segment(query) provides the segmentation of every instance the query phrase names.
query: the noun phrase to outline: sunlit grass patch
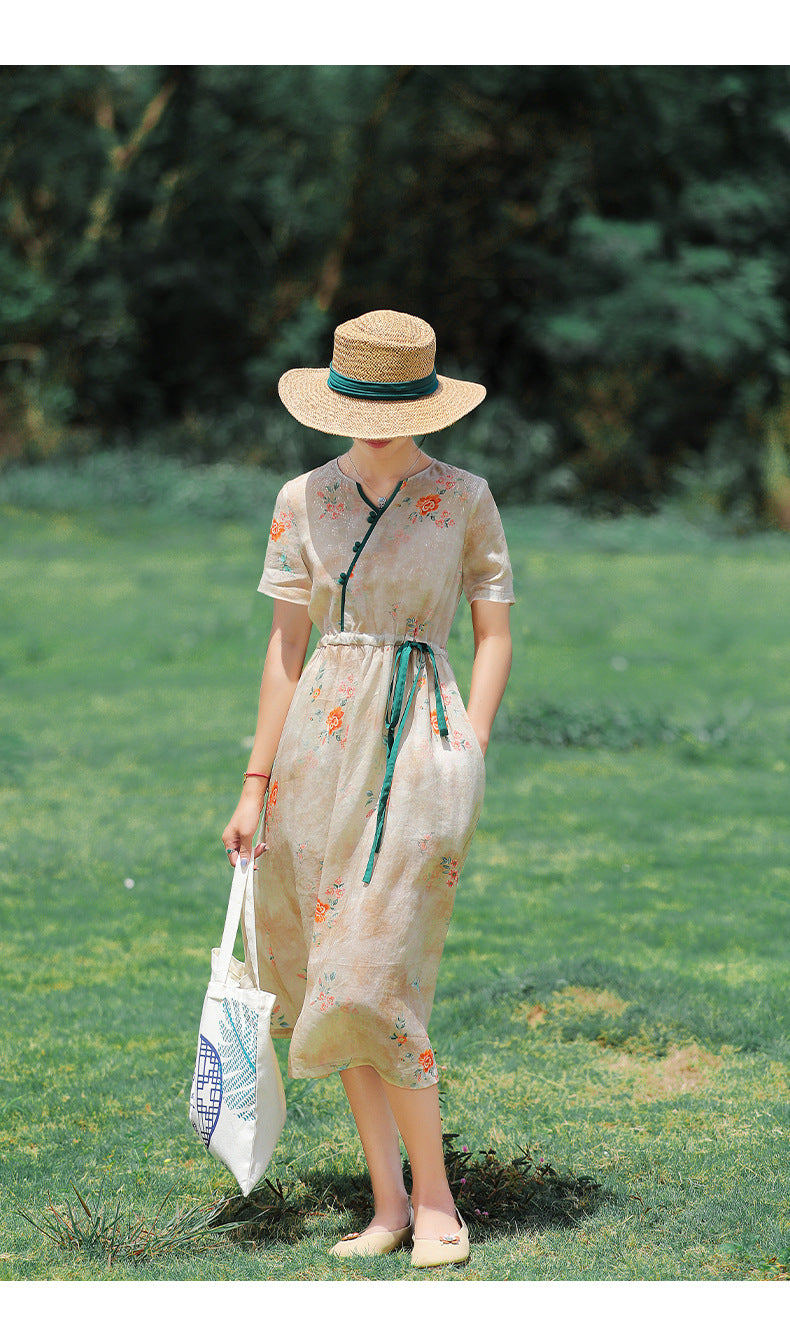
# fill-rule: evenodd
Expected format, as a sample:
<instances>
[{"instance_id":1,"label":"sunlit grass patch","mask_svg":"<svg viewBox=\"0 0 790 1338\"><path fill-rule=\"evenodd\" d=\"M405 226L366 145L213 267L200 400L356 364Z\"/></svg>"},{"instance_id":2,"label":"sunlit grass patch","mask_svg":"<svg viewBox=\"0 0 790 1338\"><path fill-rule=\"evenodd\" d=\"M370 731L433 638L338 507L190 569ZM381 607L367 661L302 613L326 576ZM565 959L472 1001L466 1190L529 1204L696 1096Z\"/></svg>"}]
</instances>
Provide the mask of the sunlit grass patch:
<instances>
[{"instance_id":1,"label":"sunlit grass patch","mask_svg":"<svg viewBox=\"0 0 790 1338\"><path fill-rule=\"evenodd\" d=\"M474 1242L467 1279L784 1278L788 1236L786 1130L790 1119L788 966L790 834L785 782L790 760L790 709L786 689L790 568L775 535L734 542L655 520L613 526L525 512L506 517L519 585L513 678L487 759L487 803L457 895L431 1022L446 1129L477 1159L493 1148L500 1168L514 1167L525 1151L564 1182L601 1186L575 1220L539 1220L527 1211L493 1227L484 1189L468 1203ZM270 1170L288 1203L293 1236L253 1227L163 1255L106 1261L61 1248L11 1211L11 1195L32 1215L68 1201L123 1203L124 1221L149 1223L168 1193L173 1215L233 1199L233 1181L196 1141L185 1114L199 1011L229 889L219 836L234 802L251 730L268 613L256 592L267 525L262 520L192 523L184 506L167 524L151 513L46 515L6 510L1 544L9 564L0 641L0 898L5 954L0 1143L6 1189L1 1277L339 1279L350 1275L327 1256L336 1235L358 1226L370 1202L364 1161L339 1082L286 1083L289 1118ZM450 650L462 687L468 683L472 644L468 615L454 629ZM406 1252L352 1276L414 1281ZM536 725L530 743L509 734L508 713ZM645 727L655 719L683 726L667 739ZM556 734L557 722L582 730L575 740ZM619 722L638 726L624 747Z\"/></svg>"}]
</instances>

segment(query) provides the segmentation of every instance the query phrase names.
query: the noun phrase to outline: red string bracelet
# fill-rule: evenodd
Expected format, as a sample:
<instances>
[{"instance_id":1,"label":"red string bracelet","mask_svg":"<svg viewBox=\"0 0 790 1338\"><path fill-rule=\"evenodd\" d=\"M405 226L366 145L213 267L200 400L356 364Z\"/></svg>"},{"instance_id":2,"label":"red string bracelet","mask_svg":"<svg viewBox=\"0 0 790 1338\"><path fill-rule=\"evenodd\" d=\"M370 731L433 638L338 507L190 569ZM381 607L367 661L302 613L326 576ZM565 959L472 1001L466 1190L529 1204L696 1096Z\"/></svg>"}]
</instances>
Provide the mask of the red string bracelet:
<instances>
[{"instance_id":1,"label":"red string bracelet","mask_svg":"<svg viewBox=\"0 0 790 1338\"><path fill-rule=\"evenodd\" d=\"M269 774L261 773L245 772L243 778L245 782L248 777L260 778L267 780L271 778Z\"/></svg>"}]
</instances>

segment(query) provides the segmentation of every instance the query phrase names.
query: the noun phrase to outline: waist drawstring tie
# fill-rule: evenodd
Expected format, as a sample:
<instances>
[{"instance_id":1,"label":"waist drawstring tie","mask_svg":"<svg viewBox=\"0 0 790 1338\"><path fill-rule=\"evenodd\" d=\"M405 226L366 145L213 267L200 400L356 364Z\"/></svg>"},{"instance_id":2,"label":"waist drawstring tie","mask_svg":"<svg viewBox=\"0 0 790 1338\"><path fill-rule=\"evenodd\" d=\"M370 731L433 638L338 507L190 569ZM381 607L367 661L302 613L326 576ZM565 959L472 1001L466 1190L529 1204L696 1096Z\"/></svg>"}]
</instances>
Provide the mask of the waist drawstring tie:
<instances>
[{"instance_id":1,"label":"waist drawstring tie","mask_svg":"<svg viewBox=\"0 0 790 1338\"><path fill-rule=\"evenodd\" d=\"M394 657L385 720L387 735L386 768L378 805L374 842L363 879L364 885L370 882L376 858L382 843L384 824L395 764L405 726L422 672L425 671L427 680L427 665L430 660L433 677L437 721L440 737L445 738L449 733L441 697L440 682L433 649L430 643L414 640L405 640L397 645ZM404 705L409 665L412 650L418 652L412 685Z\"/></svg>"}]
</instances>

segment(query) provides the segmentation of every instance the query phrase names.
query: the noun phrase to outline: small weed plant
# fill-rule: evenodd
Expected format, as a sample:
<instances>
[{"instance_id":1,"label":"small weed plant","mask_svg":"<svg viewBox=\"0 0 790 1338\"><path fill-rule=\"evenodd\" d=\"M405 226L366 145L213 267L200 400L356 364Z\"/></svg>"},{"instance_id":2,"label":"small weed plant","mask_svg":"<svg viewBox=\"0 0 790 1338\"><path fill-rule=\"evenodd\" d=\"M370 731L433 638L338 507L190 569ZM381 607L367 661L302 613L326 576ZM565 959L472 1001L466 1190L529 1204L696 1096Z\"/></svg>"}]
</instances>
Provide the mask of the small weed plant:
<instances>
[{"instance_id":1,"label":"small weed plant","mask_svg":"<svg viewBox=\"0 0 790 1338\"><path fill-rule=\"evenodd\" d=\"M150 1220L124 1210L117 1195L114 1202L100 1190L92 1203L70 1182L78 1204L54 1205L50 1198L48 1207L41 1213L31 1213L17 1205L17 1212L61 1249L77 1252L89 1259L102 1260L110 1264L120 1260L137 1262L208 1244L214 1236L229 1229L223 1220L218 1220L216 1208L195 1207L176 1210L168 1216L163 1215L171 1194L167 1194Z\"/></svg>"}]
</instances>

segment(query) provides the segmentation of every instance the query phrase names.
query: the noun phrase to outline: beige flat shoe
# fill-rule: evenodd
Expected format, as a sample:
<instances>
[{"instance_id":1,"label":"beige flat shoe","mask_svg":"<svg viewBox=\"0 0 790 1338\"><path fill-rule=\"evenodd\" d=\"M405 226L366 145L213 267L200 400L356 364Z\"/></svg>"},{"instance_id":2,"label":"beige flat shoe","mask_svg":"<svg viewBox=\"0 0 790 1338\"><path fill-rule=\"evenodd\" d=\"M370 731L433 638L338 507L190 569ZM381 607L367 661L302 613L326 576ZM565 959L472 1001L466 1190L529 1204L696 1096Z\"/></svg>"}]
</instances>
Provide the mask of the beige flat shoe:
<instances>
[{"instance_id":1,"label":"beige flat shoe","mask_svg":"<svg viewBox=\"0 0 790 1338\"><path fill-rule=\"evenodd\" d=\"M446 1264L464 1262L469 1258L470 1250L468 1229L456 1207L456 1215L460 1228L458 1232L431 1238L413 1238L411 1261L412 1267L434 1267Z\"/></svg>"},{"instance_id":2,"label":"beige flat shoe","mask_svg":"<svg viewBox=\"0 0 790 1338\"><path fill-rule=\"evenodd\" d=\"M409 1222L405 1228L394 1231L390 1231L384 1228L377 1228L365 1234L359 1233L351 1233L343 1237L331 1248L330 1253L336 1257L345 1258L356 1256L371 1256L388 1254L408 1243L413 1234L414 1222L413 1208L409 1205Z\"/></svg>"}]
</instances>

